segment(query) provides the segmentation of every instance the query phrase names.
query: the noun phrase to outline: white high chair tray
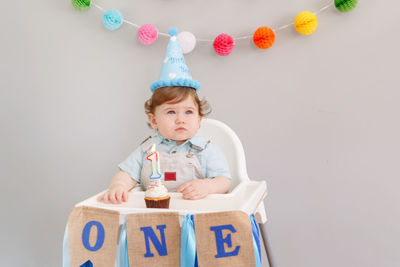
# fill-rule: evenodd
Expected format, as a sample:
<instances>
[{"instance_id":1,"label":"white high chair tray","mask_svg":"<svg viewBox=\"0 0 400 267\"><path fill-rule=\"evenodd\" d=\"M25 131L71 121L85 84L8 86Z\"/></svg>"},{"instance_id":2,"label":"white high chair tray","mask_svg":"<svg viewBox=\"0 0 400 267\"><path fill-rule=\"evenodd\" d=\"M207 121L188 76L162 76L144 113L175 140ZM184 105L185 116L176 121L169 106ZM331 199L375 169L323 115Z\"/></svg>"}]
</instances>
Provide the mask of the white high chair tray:
<instances>
[{"instance_id":1,"label":"white high chair tray","mask_svg":"<svg viewBox=\"0 0 400 267\"><path fill-rule=\"evenodd\" d=\"M200 200L188 200L182 199L182 193L168 193L171 196L169 209L160 209L146 208L144 198L144 192L136 190L135 189L130 191L128 201L121 204L107 204L97 201L97 198L101 193L79 203L75 206L87 206L113 210L118 211L123 215L133 213L160 212L177 212L181 215L189 214L217 212L237 210L243 211L250 215L255 212L267 194L267 187L265 181L243 181L236 186L232 192L225 194L211 194Z\"/></svg>"}]
</instances>

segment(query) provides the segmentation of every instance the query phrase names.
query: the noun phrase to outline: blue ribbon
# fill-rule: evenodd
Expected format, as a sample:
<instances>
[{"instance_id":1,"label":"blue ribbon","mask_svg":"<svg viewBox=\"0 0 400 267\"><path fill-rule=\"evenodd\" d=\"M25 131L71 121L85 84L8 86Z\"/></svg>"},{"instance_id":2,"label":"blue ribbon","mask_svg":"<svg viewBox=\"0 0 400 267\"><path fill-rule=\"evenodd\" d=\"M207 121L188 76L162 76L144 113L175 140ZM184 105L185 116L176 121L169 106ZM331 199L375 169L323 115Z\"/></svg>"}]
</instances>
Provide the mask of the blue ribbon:
<instances>
[{"instance_id":1,"label":"blue ribbon","mask_svg":"<svg viewBox=\"0 0 400 267\"><path fill-rule=\"evenodd\" d=\"M252 225L253 241L254 253L255 257L256 267L261 267L261 258L260 239L260 235L257 223L256 222L254 216L254 214L253 213L250 217L251 225Z\"/></svg>"},{"instance_id":2,"label":"blue ribbon","mask_svg":"<svg viewBox=\"0 0 400 267\"><path fill-rule=\"evenodd\" d=\"M63 267L70 267L70 258L69 251L68 234L68 224L67 224L65 229L63 241Z\"/></svg>"},{"instance_id":3,"label":"blue ribbon","mask_svg":"<svg viewBox=\"0 0 400 267\"><path fill-rule=\"evenodd\" d=\"M117 267L129 267L128 251L127 247L127 243L126 224L126 220L125 220L121 230L118 246L117 251Z\"/></svg>"},{"instance_id":4,"label":"blue ribbon","mask_svg":"<svg viewBox=\"0 0 400 267\"><path fill-rule=\"evenodd\" d=\"M197 261L196 246L196 241L194 227L193 219L193 215L187 214L184 218L182 223L181 234L181 256L180 260L181 264L181 267L197 267L198 265Z\"/></svg>"}]
</instances>

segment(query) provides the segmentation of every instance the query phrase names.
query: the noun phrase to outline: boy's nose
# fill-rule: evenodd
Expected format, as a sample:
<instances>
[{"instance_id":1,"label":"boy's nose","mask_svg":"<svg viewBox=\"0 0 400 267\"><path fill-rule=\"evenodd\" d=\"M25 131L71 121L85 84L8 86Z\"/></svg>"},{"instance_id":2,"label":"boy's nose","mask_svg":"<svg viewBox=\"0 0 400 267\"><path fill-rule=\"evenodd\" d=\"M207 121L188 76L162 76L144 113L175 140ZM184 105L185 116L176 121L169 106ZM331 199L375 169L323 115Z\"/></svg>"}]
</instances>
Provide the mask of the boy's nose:
<instances>
[{"instance_id":1,"label":"boy's nose","mask_svg":"<svg viewBox=\"0 0 400 267\"><path fill-rule=\"evenodd\" d=\"M178 114L177 113L176 119L176 123L184 123L184 119L182 115Z\"/></svg>"}]
</instances>

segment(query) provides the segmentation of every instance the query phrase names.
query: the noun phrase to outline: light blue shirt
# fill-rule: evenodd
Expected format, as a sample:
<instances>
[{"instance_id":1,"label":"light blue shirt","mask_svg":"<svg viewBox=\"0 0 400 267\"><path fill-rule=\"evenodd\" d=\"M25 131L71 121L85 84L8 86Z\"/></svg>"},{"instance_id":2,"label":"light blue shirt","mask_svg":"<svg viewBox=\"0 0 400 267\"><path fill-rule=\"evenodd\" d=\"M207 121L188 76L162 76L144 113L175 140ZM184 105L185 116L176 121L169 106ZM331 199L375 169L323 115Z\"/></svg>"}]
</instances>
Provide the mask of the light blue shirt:
<instances>
[{"instance_id":1,"label":"light blue shirt","mask_svg":"<svg viewBox=\"0 0 400 267\"><path fill-rule=\"evenodd\" d=\"M203 172L206 178L213 178L217 176L223 176L230 179L231 177L227 161L222 151L217 147L211 143L205 138L197 134L180 145L176 145L176 141L167 139L159 134L152 137L152 141L156 146L157 151L164 152L169 154L177 152L193 152L198 159ZM143 163L148 155L145 151L144 153L140 145L127 159L118 165L121 170L129 174L131 178L140 183L140 180ZM192 148L192 146L196 146L204 150L198 151Z\"/></svg>"}]
</instances>

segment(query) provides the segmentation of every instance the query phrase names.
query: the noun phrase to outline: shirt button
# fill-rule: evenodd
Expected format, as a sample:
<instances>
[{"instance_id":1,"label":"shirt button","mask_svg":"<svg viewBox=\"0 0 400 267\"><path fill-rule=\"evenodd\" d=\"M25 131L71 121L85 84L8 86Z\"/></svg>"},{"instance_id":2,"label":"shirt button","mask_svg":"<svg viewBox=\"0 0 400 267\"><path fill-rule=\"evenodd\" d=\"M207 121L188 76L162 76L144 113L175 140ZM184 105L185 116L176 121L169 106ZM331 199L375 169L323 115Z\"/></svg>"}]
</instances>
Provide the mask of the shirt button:
<instances>
[{"instance_id":1,"label":"shirt button","mask_svg":"<svg viewBox=\"0 0 400 267\"><path fill-rule=\"evenodd\" d=\"M176 154L176 151L173 151L170 153L175 154Z\"/></svg>"}]
</instances>

